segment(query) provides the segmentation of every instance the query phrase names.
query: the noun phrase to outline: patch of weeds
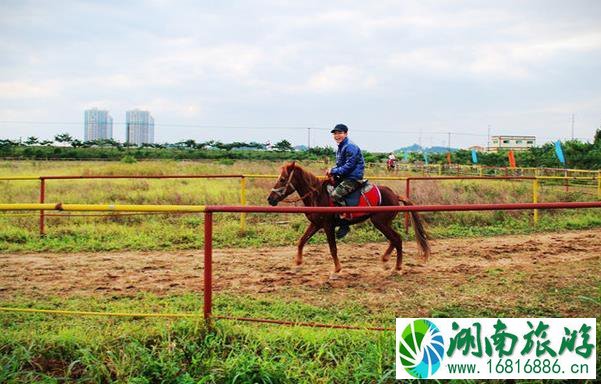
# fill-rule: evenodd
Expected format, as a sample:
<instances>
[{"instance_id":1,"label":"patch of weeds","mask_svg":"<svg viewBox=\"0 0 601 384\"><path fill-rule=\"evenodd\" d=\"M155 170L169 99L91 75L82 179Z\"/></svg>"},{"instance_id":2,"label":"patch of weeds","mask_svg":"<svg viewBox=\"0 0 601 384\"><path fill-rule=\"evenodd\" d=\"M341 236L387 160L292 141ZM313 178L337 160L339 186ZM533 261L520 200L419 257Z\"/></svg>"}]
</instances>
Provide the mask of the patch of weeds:
<instances>
[{"instance_id":1,"label":"patch of weeds","mask_svg":"<svg viewBox=\"0 0 601 384\"><path fill-rule=\"evenodd\" d=\"M492 269L487 269L486 272L489 276L497 276L503 272L503 269L501 268L490 268Z\"/></svg>"},{"instance_id":2,"label":"patch of weeds","mask_svg":"<svg viewBox=\"0 0 601 384\"><path fill-rule=\"evenodd\" d=\"M562 315L558 311L553 308L544 307L528 306L517 305L514 309L515 313L523 317L559 317Z\"/></svg>"}]
</instances>

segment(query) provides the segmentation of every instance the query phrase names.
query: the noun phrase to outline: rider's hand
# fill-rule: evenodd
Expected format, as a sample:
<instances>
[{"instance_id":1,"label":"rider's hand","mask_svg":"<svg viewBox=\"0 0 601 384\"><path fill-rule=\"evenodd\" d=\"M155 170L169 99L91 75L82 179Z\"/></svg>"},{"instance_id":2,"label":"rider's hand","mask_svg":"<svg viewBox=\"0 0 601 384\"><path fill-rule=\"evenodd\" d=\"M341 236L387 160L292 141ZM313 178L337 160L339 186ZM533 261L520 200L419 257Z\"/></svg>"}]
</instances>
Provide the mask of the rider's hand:
<instances>
[{"instance_id":1,"label":"rider's hand","mask_svg":"<svg viewBox=\"0 0 601 384\"><path fill-rule=\"evenodd\" d=\"M327 176L325 177L330 177L331 175L331 169L327 169L325 175Z\"/></svg>"}]
</instances>

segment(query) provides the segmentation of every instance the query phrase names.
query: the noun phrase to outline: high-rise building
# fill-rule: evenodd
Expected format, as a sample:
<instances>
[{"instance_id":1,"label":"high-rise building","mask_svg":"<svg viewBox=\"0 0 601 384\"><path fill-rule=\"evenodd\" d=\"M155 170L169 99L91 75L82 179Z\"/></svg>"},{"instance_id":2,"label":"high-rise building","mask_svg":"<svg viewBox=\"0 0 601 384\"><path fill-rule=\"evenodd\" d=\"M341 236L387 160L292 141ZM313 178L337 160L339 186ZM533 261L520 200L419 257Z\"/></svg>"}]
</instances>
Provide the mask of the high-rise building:
<instances>
[{"instance_id":1,"label":"high-rise building","mask_svg":"<svg viewBox=\"0 0 601 384\"><path fill-rule=\"evenodd\" d=\"M113 120L108 111L93 108L84 112L84 141L89 141L107 139L113 139Z\"/></svg>"},{"instance_id":2,"label":"high-rise building","mask_svg":"<svg viewBox=\"0 0 601 384\"><path fill-rule=\"evenodd\" d=\"M126 111L126 142L129 143L139 145L147 143L151 144L154 143L154 120L148 111L143 111L135 109L136 110Z\"/></svg>"}]
</instances>

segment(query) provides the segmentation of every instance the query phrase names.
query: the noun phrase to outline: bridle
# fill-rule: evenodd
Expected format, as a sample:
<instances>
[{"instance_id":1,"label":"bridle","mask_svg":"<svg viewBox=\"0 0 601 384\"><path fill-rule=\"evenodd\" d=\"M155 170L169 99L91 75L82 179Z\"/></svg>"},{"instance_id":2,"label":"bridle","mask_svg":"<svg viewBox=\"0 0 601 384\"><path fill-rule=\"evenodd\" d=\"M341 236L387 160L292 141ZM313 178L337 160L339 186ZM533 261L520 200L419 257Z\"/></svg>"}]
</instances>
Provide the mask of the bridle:
<instances>
[{"instance_id":1,"label":"bridle","mask_svg":"<svg viewBox=\"0 0 601 384\"><path fill-rule=\"evenodd\" d=\"M296 189L292 183L291 185L291 181L295 170L294 168L290 173L287 180L285 185L281 187L277 188L273 188L272 191L274 193L280 198L284 198L285 197L285 193L289 186L293 187L292 188L292 192L290 193L292 193L297 190Z\"/></svg>"},{"instance_id":2,"label":"bridle","mask_svg":"<svg viewBox=\"0 0 601 384\"><path fill-rule=\"evenodd\" d=\"M304 199L308 196L319 191L309 185L309 192L298 198L293 200L282 200L286 197L286 192L289 186L293 189L288 195L292 194L293 192L297 191L295 186L291 182L295 169L293 169L290 173L287 180L285 185L281 187L277 188L272 188L272 192L278 196L282 201L290 203L295 203Z\"/></svg>"}]
</instances>

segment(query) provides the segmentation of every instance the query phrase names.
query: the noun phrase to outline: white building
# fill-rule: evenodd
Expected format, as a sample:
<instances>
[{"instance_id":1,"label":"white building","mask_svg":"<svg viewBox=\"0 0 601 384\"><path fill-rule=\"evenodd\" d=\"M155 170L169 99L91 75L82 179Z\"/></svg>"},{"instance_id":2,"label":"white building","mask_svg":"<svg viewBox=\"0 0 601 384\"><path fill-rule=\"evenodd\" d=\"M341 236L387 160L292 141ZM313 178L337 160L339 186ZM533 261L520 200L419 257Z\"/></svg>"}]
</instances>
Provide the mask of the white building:
<instances>
[{"instance_id":1,"label":"white building","mask_svg":"<svg viewBox=\"0 0 601 384\"><path fill-rule=\"evenodd\" d=\"M154 143L154 120L148 111L144 111L136 109L126 112L126 142L129 143L138 145Z\"/></svg>"},{"instance_id":2,"label":"white building","mask_svg":"<svg viewBox=\"0 0 601 384\"><path fill-rule=\"evenodd\" d=\"M89 141L107 139L113 139L113 120L108 111L104 110L99 110L94 108L89 110L84 111L84 141Z\"/></svg>"},{"instance_id":3,"label":"white building","mask_svg":"<svg viewBox=\"0 0 601 384\"><path fill-rule=\"evenodd\" d=\"M536 145L536 136L492 136L490 146L488 147L488 151L493 152L498 152L502 150L513 150L515 151L526 150Z\"/></svg>"}]
</instances>

